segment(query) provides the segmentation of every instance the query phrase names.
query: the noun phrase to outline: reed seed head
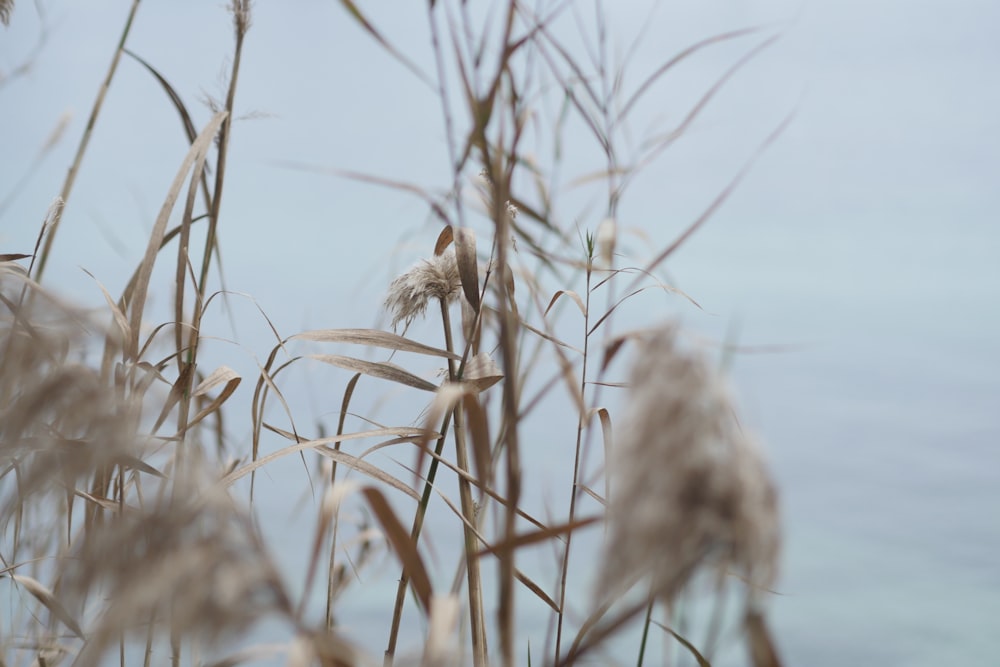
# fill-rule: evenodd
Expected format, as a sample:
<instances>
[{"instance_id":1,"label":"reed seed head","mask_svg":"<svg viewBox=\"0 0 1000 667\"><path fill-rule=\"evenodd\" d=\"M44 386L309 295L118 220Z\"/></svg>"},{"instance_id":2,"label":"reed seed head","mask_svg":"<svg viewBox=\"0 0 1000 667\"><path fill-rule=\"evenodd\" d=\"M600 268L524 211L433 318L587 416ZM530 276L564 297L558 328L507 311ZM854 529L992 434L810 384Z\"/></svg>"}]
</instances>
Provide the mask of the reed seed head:
<instances>
[{"instance_id":1,"label":"reed seed head","mask_svg":"<svg viewBox=\"0 0 1000 667\"><path fill-rule=\"evenodd\" d=\"M417 317L424 313L430 300L435 299L450 303L456 300L461 291L461 281L454 247L449 247L439 255L423 260L391 282L384 306L392 316L392 325L394 330L401 321L406 327Z\"/></svg>"},{"instance_id":2,"label":"reed seed head","mask_svg":"<svg viewBox=\"0 0 1000 667\"><path fill-rule=\"evenodd\" d=\"M629 410L612 464L613 483L608 516L610 538L602 560L605 579L599 586L599 599L624 591L643 577L650 577L654 596L670 602L702 566L713 565L744 577L753 592L771 587L776 576L780 537L776 490L758 449L739 427L726 387L704 359L677 349L675 327L669 326L644 336L631 377Z\"/></svg>"}]
</instances>

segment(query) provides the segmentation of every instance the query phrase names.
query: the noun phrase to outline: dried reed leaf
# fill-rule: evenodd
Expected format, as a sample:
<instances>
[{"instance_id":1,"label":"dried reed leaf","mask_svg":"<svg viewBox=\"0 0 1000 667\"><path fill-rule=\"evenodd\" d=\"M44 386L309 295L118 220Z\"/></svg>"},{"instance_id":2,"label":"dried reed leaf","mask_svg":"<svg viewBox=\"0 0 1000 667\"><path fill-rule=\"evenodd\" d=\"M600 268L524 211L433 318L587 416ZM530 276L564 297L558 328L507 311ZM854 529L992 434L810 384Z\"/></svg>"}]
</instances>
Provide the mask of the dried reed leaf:
<instances>
[{"instance_id":1,"label":"dried reed leaf","mask_svg":"<svg viewBox=\"0 0 1000 667\"><path fill-rule=\"evenodd\" d=\"M116 459L117 464L125 468L137 470L156 477L164 479L167 478L159 470L135 456L128 454L120 454Z\"/></svg>"},{"instance_id":2,"label":"dried reed leaf","mask_svg":"<svg viewBox=\"0 0 1000 667\"><path fill-rule=\"evenodd\" d=\"M434 392L438 389L436 385L393 364L386 362L371 362L339 355L319 354L317 355L309 355L309 358L342 368L398 383L426 391Z\"/></svg>"},{"instance_id":3,"label":"dried reed leaf","mask_svg":"<svg viewBox=\"0 0 1000 667\"><path fill-rule=\"evenodd\" d=\"M225 383L226 387L223 391L224 394L228 391L229 387L234 381L238 384L242 377L232 369L226 366L220 366L207 377L193 390L192 395L197 396L203 395L220 384Z\"/></svg>"},{"instance_id":4,"label":"dried reed leaf","mask_svg":"<svg viewBox=\"0 0 1000 667\"><path fill-rule=\"evenodd\" d=\"M486 353L480 353L473 356L468 362L462 375L462 384L473 389L478 394L499 382L504 376L496 362Z\"/></svg>"},{"instance_id":5,"label":"dried reed leaf","mask_svg":"<svg viewBox=\"0 0 1000 667\"><path fill-rule=\"evenodd\" d=\"M0 262L9 262L32 257L34 256L30 254L16 253L5 253L0 255Z\"/></svg>"},{"instance_id":6,"label":"dried reed leaf","mask_svg":"<svg viewBox=\"0 0 1000 667\"><path fill-rule=\"evenodd\" d=\"M192 167L200 168L203 164L211 143L228 115L225 111L217 112L192 144L180 167L170 188L153 227L144 257L139 266L133 288L125 297L131 312L130 323L131 338L127 341L126 358L133 360L138 358L138 337L142 322L142 317L153 268L169 218L181 190Z\"/></svg>"},{"instance_id":7,"label":"dried reed leaf","mask_svg":"<svg viewBox=\"0 0 1000 667\"><path fill-rule=\"evenodd\" d=\"M89 271L84 268L83 271L95 281L104 296L116 324L122 335L122 340L129 340L131 337L131 330L127 318L104 285Z\"/></svg>"},{"instance_id":8,"label":"dried reed leaf","mask_svg":"<svg viewBox=\"0 0 1000 667\"><path fill-rule=\"evenodd\" d=\"M30 593L60 621L81 639L85 639L85 635L77 622L59 600L55 598L51 591L37 580L29 576L12 574L11 578L26 589Z\"/></svg>"},{"instance_id":9,"label":"dried reed leaf","mask_svg":"<svg viewBox=\"0 0 1000 667\"><path fill-rule=\"evenodd\" d=\"M615 448L610 414L607 409L602 407L597 409L596 411L601 421L605 461L612 461L614 457ZM607 475L605 475L605 499L611 499L610 481Z\"/></svg>"},{"instance_id":10,"label":"dried reed leaf","mask_svg":"<svg viewBox=\"0 0 1000 667\"><path fill-rule=\"evenodd\" d=\"M596 492L588 486L584 484L580 484L579 489L586 494L596 501L601 505L607 507L607 502L606 497L602 497Z\"/></svg>"},{"instance_id":11,"label":"dried reed leaf","mask_svg":"<svg viewBox=\"0 0 1000 667\"><path fill-rule=\"evenodd\" d=\"M454 240L457 264L464 294L468 302L472 307L474 312L479 313L480 303L478 263L476 249L476 240L474 230L467 228L456 228L454 232Z\"/></svg>"},{"instance_id":12,"label":"dried reed leaf","mask_svg":"<svg viewBox=\"0 0 1000 667\"><path fill-rule=\"evenodd\" d=\"M425 613L429 611L432 592L430 580L416 545L410 536L409 532L398 519L383 494L377 488L369 487L362 491L376 516L399 559L414 591Z\"/></svg>"},{"instance_id":13,"label":"dried reed leaf","mask_svg":"<svg viewBox=\"0 0 1000 667\"><path fill-rule=\"evenodd\" d=\"M137 61L149 72L155 77L170 99L175 109L180 117L189 142L192 143L196 140L197 132L191 117L179 95L169 83L152 65L133 52L128 49L123 49L123 52Z\"/></svg>"},{"instance_id":14,"label":"dried reed leaf","mask_svg":"<svg viewBox=\"0 0 1000 667\"><path fill-rule=\"evenodd\" d=\"M341 4L356 21L391 55L431 88L437 90L436 86L430 78L419 69L416 64L407 58L400 52L387 40L380 33L358 8L352 0L340 0Z\"/></svg>"},{"instance_id":15,"label":"dried reed leaf","mask_svg":"<svg viewBox=\"0 0 1000 667\"><path fill-rule=\"evenodd\" d=\"M490 546L476 553L477 557L514 550L521 547L533 544L572 532L578 529L601 521L602 517L594 516L578 520L528 533L519 534L508 540Z\"/></svg>"},{"instance_id":16,"label":"dried reed leaf","mask_svg":"<svg viewBox=\"0 0 1000 667\"><path fill-rule=\"evenodd\" d=\"M571 290L561 290L556 291L543 313L543 317L546 316L551 309L560 297L564 296L568 296L576 303L584 317L587 317L586 307L581 297L575 292Z\"/></svg>"},{"instance_id":17,"label":"dried reed leaf","mask_svg":"<svg viewBox=\"0 0 1000 667\"><path fill-rule=\"evenodd\" d=\"M243 466L222 478L218 483L226 488L240 479L275 460L291 454L310 449L315 449L325 456L335 460L392 485L396 488L412 496L414 492L405 485L372 466L356 458L332 449L322 450L321 447L338 442L369 437L398 436L395 442L407 442L427 435L423 429L416 428L388 427L364 432L341 434L303 442L293 434L283 432L285 436L297 441L295 444L255 460Z\"/></svg>"},{"instance_id":18,"label":"dried reed leaf","mask_svg":"<svg viewBox=\"0 0 1000 667\"><path fill-rule=\"evenodd\" d=\"M439 235L435 243L434 256L440 256L448 246L453 242L454 238L453 227L450 225L445 225Z\"/></svg>"},{"instance_id":19,"label":"dried reed leaf","mask_svg":"<svg viewBox=\"0 0 1000 667\"><path fill-rule=\"evenodd\" d=\"M318 342L343 343L349 343L379 347L389 349L458 360L460 355L438 348L426 345L393 333L374 329L327 329L304 332L293 336L287 340L304 340Z\"/></svg>"},{"instance_id":20,"label":"dried reed leaf","mask_svg":"<svg viewBox=\"0 0 1000 667\"><path fill-rule=\"evenodd\" d=\"M359 458L338 450L326 446L322 446L315 449L318 453L336 462L366 475L377 481L381 482L405 494L417 502L421 497L410 487L400 480L381 469ZM392 442L406 442L402 438Z\"/></svg>"},{"instance_id":21,"label":"dried reed leaf","mask_svg":"<svg viewBox=\"0 0 1000 667\"><path fill-rule=\"evenodd\" d=\"M537 584L521 571L515 568L515 577L541 600L551 608L554 612L559 613L560 611L558 604L549 596Z\"/></svg>"},{"instance_id":22,"label":"dried reed leaf","mask_svg":"<svg viewBox=\"0 0 1000 667\"><path fill-rule=\"evenodd\" d=\"M739 37L759 32L763 27L755 26L715 35L700 41L688 47L662 65L647 78L624 104L618 116L618 120L625 120L632 108L653 85L658 79L671 69L689 57L708 46L718 43L735 39Z\"/></svg>"},{"instance_id":23,"label":"dried reed leaf","mask_svg":"<svg viewBox=\"0 0 1000 667\"><path fill-rule=\"evenodd\" d=\"M696 648L692 642L672 629L654 620L652 622L670 635L682 645L695 659L699 667L712 667L710 661Z\"/></svg>"},{"instance_id":24,"label":"dried reed leaf","mask_svg":"<svg viewBox=\"0 0 1000 667\"><path fill-rule=\"evenodd\" d=\"M242 379L235 371L225 366L221 366L200 383L194 391L193 396L203 395L220 384L225 383L223 389L218 396L211 401L209 405L198 412L192 420L188 423L187 428L191 428L220 408L223 403L235 392Z\"/></svg>"},{"instance_id":25,"label":"dried reed leaf","mask_svg":"<svg viewBox=\"0 0 1000 667\"><path fill-rule=\"evenodd\" d=\"M492 478L492 463L491 448L487 415L476 395L466 393L462 398L464 408L466 416L466 426L471 436L473 457L477 478L487 485Z\"/></svg>"},{"instance_id":26,"label":"dried reed leaf","mask_svg":"<svg viewBox=\"0 0 1000 667\"><path fill-rule=\"evenodd\" d=\"M162 408L153 428L155 434L166 420L173 409L184 396L187 389L190 385L190 377L196 367L192 364L184 364L177 378L171 387L170 391L164 400Z\"/></svg>"}]
</instances>

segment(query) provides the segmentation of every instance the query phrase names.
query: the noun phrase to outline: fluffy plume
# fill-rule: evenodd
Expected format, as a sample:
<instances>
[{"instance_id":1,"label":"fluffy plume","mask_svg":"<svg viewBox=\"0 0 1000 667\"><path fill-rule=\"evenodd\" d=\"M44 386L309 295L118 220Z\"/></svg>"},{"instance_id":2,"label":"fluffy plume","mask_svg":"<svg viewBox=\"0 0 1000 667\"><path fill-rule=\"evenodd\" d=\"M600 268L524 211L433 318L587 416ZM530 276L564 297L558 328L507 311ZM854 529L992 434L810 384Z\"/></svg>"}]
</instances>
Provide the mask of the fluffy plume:
<instances>
[{"instance_id":1,"label":"fluffy plume","mask_svg":"<svg viewBox=\"0 0 1000 667\"><path fill-rule=\"evenodd\" d=\"M599 589L600 598L622 591L643 577L650 577L654 596L670 602L701 566L714 565L744 577L754 592L771 587L776 575L780 539L776 491L759 451L739 427L725 386L704 360L677 350L673 326L645 335L631 377L630 406L616 453L609 515L609 539L601 570L606 576Z\"/></svg>"},{"instance_id":2,"label":"fluffy plume","mask_svg":"<svg viewBox=\"0 0 1000 667\"><path fill-rule=\"evenodd\" d=\"M242 631L267 614L290 615L291 604L284 595L278 575L260 542L249 516L239 510L228 494L195 470L199 462L192 462L171 492L163 488L152 503L126 510L114 520L84 532L63 572L62 587L68 597L84 600L95 591L105 592L104 611L95 627L91 627L83 664L98 664L101 655L123 630L145 631L148 623L163 620L179 635L196 636L211 641Z\"/></svg>"},{"instance_id":3,"label":"fluffy plume","mask_svg":"<svg viewBox=\"0 0 1000 667\"><path fill-rule=\"evenodd\" d=\"M86 314L64 305L27 278L22 268L12 262L0 262L0 439L0 462L4 467L0 479L4 479L0 500L0 521L22 510L33 500L54 491L61 495L114 464L129 467L142 455L136 432L140 406L120 398L100 372L80 362L92 340Z\"/></svg>"},{"instance_id":4,"label":"fluffy plume","mask_svg":"<svg viewBox=\"0 0 1000 667\"><path fill-rule=\"evenodd\" d=\"M390 285L384 307L392 314L392 325L394 330L401 321L406 327L417 317L424 313L431 298L451 302L456 300L461 290L461 281L454 247L449 247L440 254L419 263L405 273L395 279Z\"/></svg>"}]
</instances>

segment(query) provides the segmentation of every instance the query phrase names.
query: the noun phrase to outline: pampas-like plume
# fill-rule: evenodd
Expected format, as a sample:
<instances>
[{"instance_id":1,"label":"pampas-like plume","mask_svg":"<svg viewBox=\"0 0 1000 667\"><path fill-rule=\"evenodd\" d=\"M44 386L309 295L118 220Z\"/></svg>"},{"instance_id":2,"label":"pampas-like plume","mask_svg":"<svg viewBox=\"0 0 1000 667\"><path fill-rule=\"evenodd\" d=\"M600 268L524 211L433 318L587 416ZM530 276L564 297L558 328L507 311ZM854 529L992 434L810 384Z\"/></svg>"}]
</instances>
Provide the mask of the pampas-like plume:
<instances>
[{"instance_id":1,"label":"pampas-like plume","mask_svg":"<svg viewBox=\"0 0 1000 667\"><path fill-rule=\"evenodd\" d=\"M391 282L384 306L392 314L392 325L394 330L401 321L407 326L417 317L424 313L430 300L435 299L453 302L461 292L461 281L454 247L449 247L440 254L419 263Z\"/></svg>"},{"instance_id":2,"label":"pampas-like plume","mask_svg":"<svg viewBox=\"0 0 1000 667\"><path fill-rule=\"evenodd\" d=\"M622 592L643 577L650 577L654 597L670 602L701 566L714 565L746 578L753 596L772 585L776 576L780 541L776 490L759 451L738 426L725 385L702 358L677 350L675 327L669 326L645 335L631 377L629 414L614 458L612 495L608 515L610 533L601 571L605 578L599 588L600 599Z\"/></svg>"}]
</instances>

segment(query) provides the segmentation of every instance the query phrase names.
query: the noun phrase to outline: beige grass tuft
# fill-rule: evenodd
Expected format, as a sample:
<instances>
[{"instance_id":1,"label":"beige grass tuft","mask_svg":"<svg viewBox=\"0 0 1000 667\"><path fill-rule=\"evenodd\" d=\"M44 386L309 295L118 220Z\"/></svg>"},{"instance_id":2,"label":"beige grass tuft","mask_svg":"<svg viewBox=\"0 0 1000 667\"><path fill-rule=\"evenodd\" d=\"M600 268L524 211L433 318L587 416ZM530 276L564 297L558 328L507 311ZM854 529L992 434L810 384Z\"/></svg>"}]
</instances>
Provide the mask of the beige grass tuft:
<instances>
[{"instance_id":1,"label":"beige grass tuft","mask_svg":"<svg viewBox=\"0 0 1000 667\"><path fill-rule=\"evenodd\" d=\"M448 303L456 300L461 291L461 281L454 247L449 247L440 254L422 261L393 281L390 285L385 306L392 316L392 325L394 330L401 321L406 327L416 318L424 313L431 299L443 300Z\"/></svg>"},{"instance_id":2,"label":"beige grass tuft","mask_svg":"<svg viewBox=\"0 0 1000 667\"><path fill-rule=\"evenodd\" d=\"M725 385L705 360L677 348L675 327L668 326L644 335L631 377L630 403L612 466L612 494L608 517L610 535L600 571L606 576L599 586L600 599L624 591L642 577L650 578L654 597L670 602L701 567L712 565L745 577L754 592L769 588L776 578L780 540L776 489L758 449L739 427Z\"/></svg>"}]
</instances>

